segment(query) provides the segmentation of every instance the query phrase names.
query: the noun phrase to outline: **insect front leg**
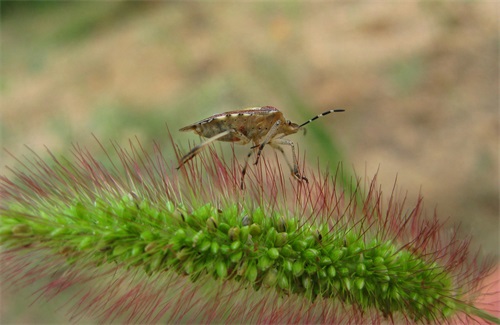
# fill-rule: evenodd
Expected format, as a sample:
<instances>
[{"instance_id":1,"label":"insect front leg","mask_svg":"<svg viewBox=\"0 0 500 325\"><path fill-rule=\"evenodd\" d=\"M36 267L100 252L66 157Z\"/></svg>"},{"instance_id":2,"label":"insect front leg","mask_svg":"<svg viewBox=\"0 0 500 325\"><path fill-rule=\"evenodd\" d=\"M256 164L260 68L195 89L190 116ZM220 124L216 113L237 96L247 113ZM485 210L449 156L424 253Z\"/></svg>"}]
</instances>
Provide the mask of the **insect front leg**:
<instances>
[{"instance_id":1,"label":"insect front leg","mask_svg":"<svg viewBox=\"0 0 500 325\"><path fill-rule=\"evenodd\" d=\"M272 140L269 144L275 149L279 150L283 155L290 169L293 176L300 181L304 180L307 184L308 183L308 179L304 176L300 175L298 165L298 159L295 152L295 145L292 141L285 139L274 139L276 140ZM293 167L289 160L285 154L283 149L280 145L287 145L291 147L292 153L293 163Z\"/></svg>"},{"instance_id":2,"label":"insect front leg","mask_svg":"<svg viewBox=\"0 0 500 325\"><path fill-rule=\"evenodd\" d=\"M231 133L234 133L234 130L229 130L222 132L208 139L200 144L196 146L185 155L182 157L179 165L177 169L181 168L185 163L193 158L207 145Z\"/></svg>"}]
</instances>

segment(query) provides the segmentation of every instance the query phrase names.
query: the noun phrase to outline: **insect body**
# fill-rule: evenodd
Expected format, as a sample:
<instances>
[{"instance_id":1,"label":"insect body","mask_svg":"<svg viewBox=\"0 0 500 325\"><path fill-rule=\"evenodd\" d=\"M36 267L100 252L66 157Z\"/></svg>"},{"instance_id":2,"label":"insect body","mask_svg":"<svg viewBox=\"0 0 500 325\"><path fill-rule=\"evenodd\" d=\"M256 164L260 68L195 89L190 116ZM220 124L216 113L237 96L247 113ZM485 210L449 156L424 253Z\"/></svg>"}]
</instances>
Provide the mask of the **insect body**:
<instances>
[{"instance_id":1,"label":"insect body","mask_svg":"<svg viewBox=\"0 0 500 325\"><path fill-rule=\"evenodd\" d=\"M207 145L215 141L222 141L231 142L242 145L252 142L253 145L245 160L241 178L241 186L243 189L243 181L246 171L249 159L256 148L258 148L256 156L255 164L258 163L263 148L268 144L275 149L279 150L284 156L293 176L300 181L307 181L306 177L300 175L298 168L298 160L295 153L295 147L293 142L283 138L288 135L296 133L304 126L322 116L335 112L343 112L343 109L330 110L316 116L300 125L285 119L282 112L271 106L264 106L244 109L217 114L185 127L181 128L180 131L193 131L203 137L208 138L206 141L195 147L182 158L178 168L182 167L186 162L193 158ZM291 146L293 161L293 166L284 153L283 145Z\"/></svg>"}]
</instances>

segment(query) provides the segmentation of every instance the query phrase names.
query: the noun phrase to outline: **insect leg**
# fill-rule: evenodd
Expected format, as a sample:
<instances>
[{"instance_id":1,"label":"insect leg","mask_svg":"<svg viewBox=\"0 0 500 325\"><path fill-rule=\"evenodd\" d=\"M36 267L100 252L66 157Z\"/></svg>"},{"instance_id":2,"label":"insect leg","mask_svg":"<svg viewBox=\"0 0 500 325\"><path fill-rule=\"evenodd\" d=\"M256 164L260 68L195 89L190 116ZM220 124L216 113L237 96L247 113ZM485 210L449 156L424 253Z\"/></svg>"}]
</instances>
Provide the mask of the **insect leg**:
<instances>
[{"instance_id":1,"label":"insect leg","mask_svg":"<svg viewBox=\"0 0 500 325\"><path fill-rule=\"evenodd\" d=\"M273 141L269 144L273 147L273 149L280 151L283 155L288 166L292 172L293 175L293 169L292 164L291 164L282 147Z\"/></svg>"},{"instance_id":2,"label":"insect leg","mask_svg":"<svg viewBox=\"0 0 500 325\"><path fill-rule=\"evenodd\" d=\"M260 145L257 154L256 160L254 164L258 164L259 158L260 160L261 153L265 145L269 143L274 136L275 136L279 126L280 126L281 122L281 120L277 120L273 126L272 126L264 139Z\"/></svg>"},{"instance_id":3,"label":"insect leg","mask_svg":"<svg viewBox=\"0 0 500 325\"><path fill-rule=\"evenodd\" d=\"M295 146L293 142L289 140L285 139L274 139L276 140L272 140L269 144L274 148L280 151L283 155L290 169L293 176L300 181L304 180L307 184L308 183L308 179L304 176L300 175L298 167L298 160L295 151ZM286 156L283 149L280 145L287 145L291 147L292 153L293 163L293 167L290 163L290 162Z\"/></svg>"},{"instance_id":4,"label":"insect leg","mask_svg":"<svg viewBox=\"0 0 500 325\"><path fill-rule=\"evenodd\" d=\"M244 185L244 179L248 165L248 163L249 159L254 151L254 148L256 147L252 147L250 151L247 155L244 162L244 166L242 170L241 181L241 189L243 189Z\"/></svg>"},{"instance_id":5,"label":"insect leg","mask_svg":"<svg viewBox=\"0 0 500 325\"><path fill-rule=\"evenodd\" d=\"M195 147L185 155L183 156L179 165L177 169L181 168L185 163L193 158L207 145L233 132L233 130L229 130L222 132L208 139Z\"/></svg>"}]
</instances>

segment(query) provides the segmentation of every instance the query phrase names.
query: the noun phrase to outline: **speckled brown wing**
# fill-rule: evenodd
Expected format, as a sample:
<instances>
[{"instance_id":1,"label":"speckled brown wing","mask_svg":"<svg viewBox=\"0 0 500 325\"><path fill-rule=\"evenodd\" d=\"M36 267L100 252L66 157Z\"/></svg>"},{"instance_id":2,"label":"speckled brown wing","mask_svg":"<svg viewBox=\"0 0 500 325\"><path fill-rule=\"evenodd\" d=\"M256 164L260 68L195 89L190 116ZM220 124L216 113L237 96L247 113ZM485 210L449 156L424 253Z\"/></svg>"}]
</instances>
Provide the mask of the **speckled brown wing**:
<instances>
[{"instance_id":1,"label":"speckled brown wing","mask_svg":"<svg viewBox=\"0 0 500 325\"><path fill-rule=\"evenodd\" d=\"M211 116L190 125L181 128L179 131L188 131L195 130L197 126L204 124L210 123L215 119L222 119L241 116L262 115L267 115L274 112L279 112L279 110L274 107L270 106L266 106L262 107L257 107L247 108L239 110L230 111L222 113L215 114Z\"/></svg>"},{"instance_id":2,"label":"speckled brown wing","mask_svg":"<svg viewBox=\"0 0 500 325\"><path fill-rule=\"evenodd\" d=\"M265 106L225 112L214 115L200 121L187 126L180 129L180 131L193 131L199 135L206 138L211 138L221 133L231 129L235 130L238 134L232 133L218 139L218 141L232 142L245 144L251 141L258 143L260 139L266 135L269 129L278 119L282 119L282 113L276 108L269 106Z\"/></svg>"}]
</instances>

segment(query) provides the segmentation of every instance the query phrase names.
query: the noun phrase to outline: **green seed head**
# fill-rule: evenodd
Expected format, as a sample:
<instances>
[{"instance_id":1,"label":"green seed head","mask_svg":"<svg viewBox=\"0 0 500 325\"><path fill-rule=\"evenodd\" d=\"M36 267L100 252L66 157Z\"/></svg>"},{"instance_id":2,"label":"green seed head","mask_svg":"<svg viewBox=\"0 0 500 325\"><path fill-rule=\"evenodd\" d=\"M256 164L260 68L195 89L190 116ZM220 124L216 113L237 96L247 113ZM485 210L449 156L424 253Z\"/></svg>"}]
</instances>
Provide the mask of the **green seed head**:
<instances>
[{"instance_id":1,"label":"green seed head","mask_svg":"<svg viewBox=\"0 0 500 325\"><path fill-rule=\"evenodd\" d=\"M309 183L292 181L290 190L286 179L263 160L263 173L248 173L247 188L243 190L233 182L239 179L239 165L229 167L218 157L208 156L198 165L185 164L184 169L172 174L160 149L149 155L144 148L130 152L119 149L120 158L111 172L84 151L76 150L77 163L56 161L50 166L41 160L26 166L39 166L32 171L15 173L15 179L2 178L0 182L0 253L6 262L7 277L14 283L33 283L50 273L52 277L43 291L48 295L75 282L99 281L97 288L79 301L78 312L95 311L95 306L103 306L108 321L192 323L261 323L316 322L320 323L417 322L427 323L454 322L454 315L478 316L497 324L497 319L475 308L471 303L479 292L479 282L488 270L467 254L468 242L460 241L457 235L443 237L440 222L422 220L420 203L408 210L395 196L388 205L383 205L382 195L372 183L366 192L356 187L353 195L334 179L315 174ZM224 126L237 116L229 115L214 120ZM254 111L250 110L239 118L248 118ZM275 114L269 108L266 114Z\"/></svg>"}]
</instances>

